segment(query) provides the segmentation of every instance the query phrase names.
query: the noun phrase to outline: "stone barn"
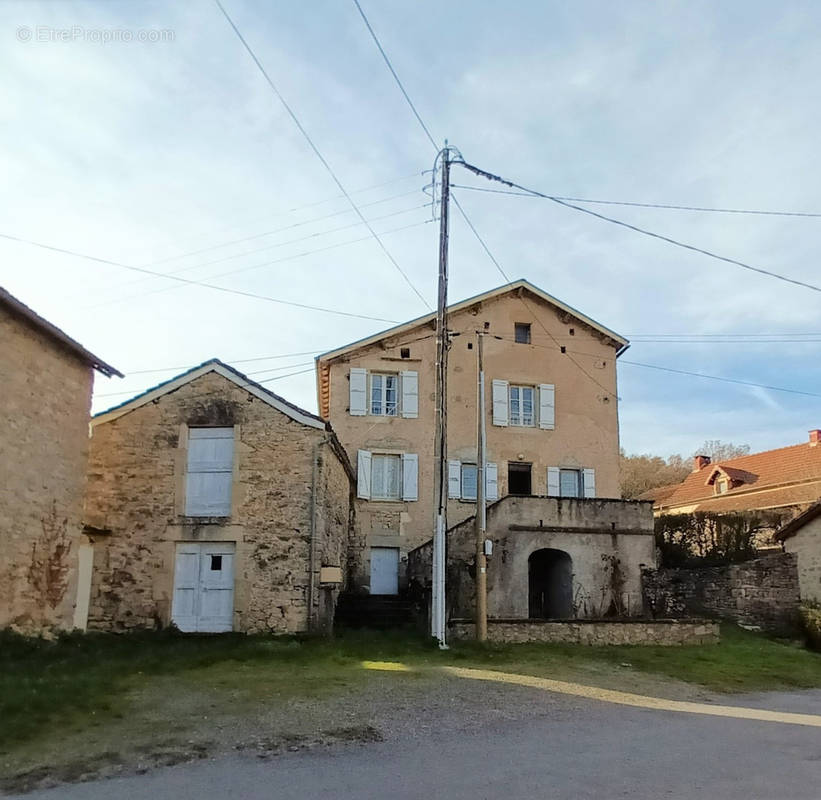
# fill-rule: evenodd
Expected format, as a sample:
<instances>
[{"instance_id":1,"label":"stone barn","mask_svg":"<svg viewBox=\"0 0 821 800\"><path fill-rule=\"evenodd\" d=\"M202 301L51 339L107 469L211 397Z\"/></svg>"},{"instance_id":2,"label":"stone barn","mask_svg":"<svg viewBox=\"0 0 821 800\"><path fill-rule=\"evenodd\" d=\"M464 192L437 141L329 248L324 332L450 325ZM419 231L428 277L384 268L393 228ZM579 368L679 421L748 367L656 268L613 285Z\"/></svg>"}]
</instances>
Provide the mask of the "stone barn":
<instances>
[{"instance_id":1,"label":"stone barn","mask_svg":"<svg viewBox=\"0 0 821 800\"><path fill-rule=\"evenodd\" d=\"M507 496L488 506L486 535L493 546L487 563L488 615L490 620L570 620L638 617L644 614L641 578L641 569L656 567L652 503L626 500ZM475 603L475 538L473 517L449 529L447 541L447 601L451 619L473 618ZM430 585L431 543L427 543L410 554L411 577L417 588Z\"/></svg>"},{"instance_id":2,"label":"stone barn","mask_svg":"<svg viewBox=\"0 0 821 800\"><path fill-rule=\"evenodd\" d=\"M230 631L287 633L327 629L332 623L337 594L345 578L346 558L352 521L352 468L328 423L295 406L218 360L212 360L92 419L85 530L95 550L88 628L117 631L173 625L186 632L219 632Z\"/></svg>"}]
</instances>

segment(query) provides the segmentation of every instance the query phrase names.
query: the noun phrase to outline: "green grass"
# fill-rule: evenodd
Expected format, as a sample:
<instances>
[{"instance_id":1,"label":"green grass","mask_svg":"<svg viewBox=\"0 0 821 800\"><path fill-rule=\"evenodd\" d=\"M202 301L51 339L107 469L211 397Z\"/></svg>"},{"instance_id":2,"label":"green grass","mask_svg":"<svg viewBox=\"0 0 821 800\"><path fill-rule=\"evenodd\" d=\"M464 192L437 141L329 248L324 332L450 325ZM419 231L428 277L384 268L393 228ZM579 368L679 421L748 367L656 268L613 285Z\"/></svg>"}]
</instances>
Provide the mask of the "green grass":
<instances>
[{"instance_id":1,"label":"green grass","mask_svg":"<svg viewBox=\"0 0 821 800\"><path fill-rule=\"evenodd\" d=\"M563 645L495 645L459 644L442 653L428 640L408 634L347 633L333 640L236 635L194 636L169 632L155 633L67 635L51 642L0 632L0 751L11 749L58 725L76 731L128 713L129 692L152 686L157 676L174 676L194 687L202 685L220 693L229 713L241 714L261 697L272 703L285 698L320 698L354 689L376 676L360 668L363 660L401 661L420 670L450 663L563 678L595 675L605 681L612 674L624 674L625 666L639 671L698 684L717 691L732 692L821 686L821 656L794 645L725 625L721 644L691 647L590 647Z\"/></svg>"}]
</instances>

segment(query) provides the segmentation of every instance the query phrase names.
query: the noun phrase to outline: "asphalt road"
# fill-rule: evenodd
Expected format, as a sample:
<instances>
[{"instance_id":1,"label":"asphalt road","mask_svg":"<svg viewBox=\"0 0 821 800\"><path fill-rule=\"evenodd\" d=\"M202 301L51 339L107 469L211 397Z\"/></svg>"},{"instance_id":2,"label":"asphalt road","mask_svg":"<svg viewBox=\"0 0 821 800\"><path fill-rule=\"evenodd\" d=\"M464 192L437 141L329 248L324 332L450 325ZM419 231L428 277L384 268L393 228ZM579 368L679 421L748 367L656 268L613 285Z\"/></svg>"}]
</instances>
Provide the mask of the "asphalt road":
<instances>
[{"instance_id":1,"label":"asphalt road","mask_svg":"<svg viewBox=\"0 0 821 800\"><path fill-rule=\"evenodd\" d=\"M450 800L500 798L504 800L644 798L648 800L708 798L712 800L819 800L821 796L821 731L817 728L638 709L510 687L512 705L530 701L532 714L525 716L485 718L477 725L433 727L374 743L338 746L274 756L238 755L176 766L146 774L64 786L24 796L44 799L197 800L343 798L399 800L438 797ZM821 714L821 692L811 691L732 699L732 704ZM470 707L461 711L469 719Z\"/></svg>"}]
</instances>

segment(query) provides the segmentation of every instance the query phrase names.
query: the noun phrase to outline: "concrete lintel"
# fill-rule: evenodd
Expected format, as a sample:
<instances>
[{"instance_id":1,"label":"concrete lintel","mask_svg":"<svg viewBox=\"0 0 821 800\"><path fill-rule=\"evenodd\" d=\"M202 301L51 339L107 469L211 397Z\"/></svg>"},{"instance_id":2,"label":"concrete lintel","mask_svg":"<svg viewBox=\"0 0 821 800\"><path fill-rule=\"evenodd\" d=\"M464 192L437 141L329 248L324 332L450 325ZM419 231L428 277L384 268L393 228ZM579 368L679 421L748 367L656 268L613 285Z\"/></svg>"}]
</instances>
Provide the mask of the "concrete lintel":
<instances>
[{"instance_id":1,"label":"concrete lintel","mask_svg":"<svg viewBox=\"0 0 821 800\"><path fill-rule=\"evenodd\" d=\"M631 528L593 528L562 526L550 526L524 525L512 524L507 528L512 532L538 532L561 533L595 534L600 535L654 535L654 531L650 530Z\"/></svg>"}]
</instances>

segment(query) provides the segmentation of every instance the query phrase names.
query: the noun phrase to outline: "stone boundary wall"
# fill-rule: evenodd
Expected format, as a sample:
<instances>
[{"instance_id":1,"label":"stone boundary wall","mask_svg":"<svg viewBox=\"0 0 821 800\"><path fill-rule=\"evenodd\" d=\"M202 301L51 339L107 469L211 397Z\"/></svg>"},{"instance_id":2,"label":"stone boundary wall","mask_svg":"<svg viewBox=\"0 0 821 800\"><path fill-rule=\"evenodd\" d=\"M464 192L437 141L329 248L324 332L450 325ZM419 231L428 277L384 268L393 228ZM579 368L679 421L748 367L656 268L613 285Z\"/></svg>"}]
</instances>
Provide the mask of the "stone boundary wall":
<instances>
[{"instance_id":1,"label":"stone boundary wall","mask_svg":"<svg viewBox=\"0 0 821 800\"><path fill-rule=\"evenodd\" d=\"M682 569L668 568L642 572L643 590L647 607L655 617L679 617L697 615L715 616L773 631L789 629L795 624L800 598L796 556L790 553L776 553L741 563L718 567Z\"/></svg>"},{"instance_id":2,"label":"stone boundary wall","mask_svg":"<svg viewBox=\"0 0 821 800\"><path fill-rule=\"evenodd\" d=\"M520 643L533 642L598 646L611 645L647 645L666 646L716 644L720 639L719 623L708 620L668 620L617 621L577 621L563 622L532 620L488 620L488 641L502 643ZM474 639L474 622L455 620L450 624L450 635L455 639Z\"/></svg>"}]
</instances>

